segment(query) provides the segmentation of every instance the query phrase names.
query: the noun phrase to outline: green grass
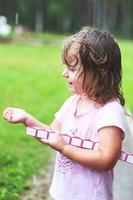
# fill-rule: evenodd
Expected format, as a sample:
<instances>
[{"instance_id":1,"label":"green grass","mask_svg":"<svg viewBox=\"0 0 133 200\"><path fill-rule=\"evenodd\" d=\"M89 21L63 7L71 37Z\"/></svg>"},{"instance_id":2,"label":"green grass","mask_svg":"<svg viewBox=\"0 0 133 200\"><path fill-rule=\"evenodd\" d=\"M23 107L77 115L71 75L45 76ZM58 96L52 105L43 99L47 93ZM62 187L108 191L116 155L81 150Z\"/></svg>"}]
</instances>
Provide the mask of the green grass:
<instances>
[{"instance_id":1,"label":"green grass","mask_svg":"<svg viewBox=\"0 0 133 200\"><path fill-rule=\"evenodd\" d=\"M0 200L6 200L8 199L13 200L17 199L22 191L27 188L26 181L27 177L33 176L41 168L46 165L51 154L50 149L46 147L31 137L25 135L23 125L11 125L2 119L2 113L4 108L8 106L17 107L22 107L40 120L49 124L52 120L55 113L64 100L68 93L64 90L65 86L63 79L60 75L61 71L60 47L55 45L35 47L36 46L16 45L0 45L0 53L1 57L0 62L0 68L1 74L0 83L1 95L0 102L1 122L0 126L1 130L0 137L1 135L0 146L1 151L0 156Z\"/></svg>"},{"instance_id":2,"label":"green grass","mask_svg":"<svg viewBox=\"0 0 133 200\"><path fill-rule=\"evenodd\" d=\"M126 101L126 105L129 109L133 111L133 58L132 60L133 54L133 41L119 41L119 44L121 49L122 57L123 73L123 90Z\"/></svg>"},{"instance_id":3,"label":"green grass","mask_svg":"<svg viewBox=\"0 0 133 200\"><path fill-rule=\"evenodd\" d=\"M14 200L19 199L20 194L27 189L26 179L37 174L38 170L46 165L51 154L51 150L38 142L33 138L25 135L23 125L11 125L2 119L2 113L5 107L10 106L23 108L42 121L49 124L52 121L54 114L69 94L66 87L65 82L61 76L61 72L62 68L61 64L60 53L61 45L54 43L51 45L32 46L26 45L18 45L12 44L0 45L0 70L1 74L0 83L1 94L0 101L0 105L1 121L0 126L1 130L0 135L0 147L1 151L0 156L0 200ZM132 94L132 90L133 58L132 60L133 45L133 41L120 41L120 46L122 51L123 63L123 88L126 98L127 106L133 110ZM52 40L54 41L53 36L49 36Z\"/></svg>"}]
</instances>

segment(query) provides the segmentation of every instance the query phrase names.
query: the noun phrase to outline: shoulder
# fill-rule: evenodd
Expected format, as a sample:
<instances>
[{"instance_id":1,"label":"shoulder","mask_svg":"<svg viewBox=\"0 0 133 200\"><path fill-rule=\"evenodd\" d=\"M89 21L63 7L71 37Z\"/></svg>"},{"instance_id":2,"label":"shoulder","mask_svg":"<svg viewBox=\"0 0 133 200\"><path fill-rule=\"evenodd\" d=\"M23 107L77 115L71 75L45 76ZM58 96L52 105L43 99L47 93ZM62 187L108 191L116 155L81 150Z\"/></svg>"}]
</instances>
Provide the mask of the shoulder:
<instances>
[{"instance_id":1,"label":"shoulder","mask_svg":"<svg viewBox=\"0 0 133 200\"><path fill-rule=\"evenodd\" d=\"M115 126L121 128L124 133L126 129L126 116L125 112L124 107L120 105L119 101L115 100L113 101L111 101L105 104L105 105L98 109L97 118L97 129L99 129L106 126Z\"/></svg>"},{"instance_id":2,"label":"shoulder","mask_svg":"<svg viewBox=\"0 0 133 200\"><path fill-rule=\"evenodd\" d=\"M118 115L124 114L125 116L125 111L123 106L118 102L120 101L115 100L113 101L107 102L104 106L100 107L99 111L98 109L98 114L101 115L105 115L110 114L108 115L113 114L120 114Z\"/></svg>"}]
</instances>

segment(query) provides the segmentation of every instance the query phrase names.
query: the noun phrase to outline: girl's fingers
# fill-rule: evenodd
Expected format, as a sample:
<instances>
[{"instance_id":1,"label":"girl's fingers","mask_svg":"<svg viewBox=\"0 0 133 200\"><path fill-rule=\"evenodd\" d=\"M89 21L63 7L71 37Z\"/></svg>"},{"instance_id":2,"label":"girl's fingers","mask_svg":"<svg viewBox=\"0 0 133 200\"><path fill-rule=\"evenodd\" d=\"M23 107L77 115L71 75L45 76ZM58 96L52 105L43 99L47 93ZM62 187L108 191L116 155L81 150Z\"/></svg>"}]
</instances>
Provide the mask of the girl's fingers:
<instances>
[{"instance_id":1,"label":"girl's fingers","mask_svg":"<svg viewBox=\"0 0 133 200\"><path fill-rule=\"evenodd\" d=\"M8 112L6 112L4 116L5 119L7 120L9 117L10 113Z\"/></svg>"},{"instance_id":2,"label":"girl's fingers","mask_svg":"<svg viewBox=\"0 0 133 200\"><path fill-rule=\"evenodd\" d=\"M37 140L43 144L51 146L50 145L50 141L47 139L40 138L36 138Z\"/></svg>"},{"instance_id":3,"label":"girl's fingers","mask_svg":"<svg viewBox=\"0 0 133 200\"><path fill-rule=\"evenodd\" d=\"M16 118L16 114L15 109L9 108L5 110L3 114L4 119L8 121L9 122L14 122L18 119L14 119Z\"/></svg>"},{"instance_id":4,"label":"girl's fingers","mask_svg":"<svg viewBox=\"0 0 133 200\"><path fill-rule=\"evenodd\" d=\"M5 118L8 114L9 113L13 112L13 109L9 107L5 109L3 113L3 117Z\"/></svg>"},{"instance_id":5,"label":"girl's fingers","mask_svg":"<svg viewBox=\"0 0 133 200\"><path fill-rule=\"evenodd\" d=\"M47 139L40 139L41 142L45 144L49 144L49 140Z\"/></svg>"},{"instance_id":6,"label":"girl's fingers","mask_svg":"<svg viewBox=\"0 0 133 200\"><path fill-rule=\"evenodd\" d=\"M10 122L12 119L12 114L8 114L5 118L6 120Z\"/></svg>"},{"instance_id":7,"label":"girl's fingers","mask_svg":"<svg viewBox=\"0 0 133 200\"><path fill-rule=\"evenodd\" d=\"M16 108L12 108L8 107L10 108L6 108L3 113L3 118L9 122L14 123L19 123L23 122L23 120L26 114L25 115L26 112L24 110Z\"/></svg>"},{"instance_id":8,"label":"girl's fingers","mask_svg":"<svg viewBox=\"0 0 133 200\"><path fill-rule=\"evenodd\" d=\"M14 111L10 110L8 111L4 114L4 118L9 121L10 120L12 119L13 112Z\"/></svg>"},{"instance_id":9,"label":"girl's fingers","mask_svg":"<svg viewBox=\"0 0 133 200\"><path fill-rule=\"evenodd\" d=\"M8 111L6 108L3 113L3 117L4 119Z\"/></svg>"}]
</instances>

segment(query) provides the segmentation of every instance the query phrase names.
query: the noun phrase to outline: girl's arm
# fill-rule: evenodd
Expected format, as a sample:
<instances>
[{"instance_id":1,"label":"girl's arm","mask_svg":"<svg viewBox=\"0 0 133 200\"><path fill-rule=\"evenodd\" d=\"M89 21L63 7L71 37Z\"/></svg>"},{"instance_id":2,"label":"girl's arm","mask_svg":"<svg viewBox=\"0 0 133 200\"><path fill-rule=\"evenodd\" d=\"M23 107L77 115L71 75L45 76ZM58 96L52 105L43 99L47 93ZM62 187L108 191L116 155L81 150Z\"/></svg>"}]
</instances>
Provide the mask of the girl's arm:
<instances>
[{"instance_id":1,"label":"girl's arm","mask_svg":"<svg viewBox=\"0 0 133 200\"><path fill-rule=\"evenodd\" d=\"M62 151L63 154L67 157L81 164L85 165L94 169L101 170L107 170L112 169L115 165L119 157L121 149L122 143L122 131L120 128L113 126L109 126L111 127L105 127L99 130L99 150L93 150L83 149L69 145L65 145Z\"/></svg>"},{"instance_id":2,"label":"girl's arm","mask_svg":"<svg viewBox=\"0 0 133 200\"><path fill-rule=\"evenodd\" d=\"M52 141L44 139L41 139L42 142L49 145L50 146L56 150L60 152L65 156L72 160L85 166L89 167L93 169L100 170L107 170L112 169L115 165L119 157L121 149L122 143L122 132L120 128L113 126L109 126L111 127L105 127L99 130L99 150L90 150L77 147L70 145L65 143L63 138L58 134L56 134L56 139Z\"/></svg>"},{"instance_id":3,"label":"girl's arm","mask_svg":"<svg viewBox=\"0 0 133 200\"><path fill-rule=\"evenodd\" d=\"M45 124L42 123L31 115L24 110L19 108L15 108L9 107L5 109L3 113L3 118L7 120L9 122L15 124L21 123L25 125L26 126L33 127L31 126L42 128L53 128L55 130L60 131L60 126L61 126L59 122L55 119L52 123L51 126L49 126Z\"/></svg>"},{"instance_id":4,"label":"girl's arm","mask_svg":"<svg viewBox=\"0 0 133 200\"><path fill-rule=\"evenodd\" d=\"M60 152L70 159L83 165L99 170L108 170L112 168L113 168L117 161L120 154L122 143L122 131L120 128L113 126L101 128L99 131L99 150L90 150L77 147L68 144L64 141L63 137L59 134L61 125L56 119L52 122L51 126L53 129L57 130L56 138L53 140L40 139L41 142L48 145L54 149ZM23 110L22 109L14 108L8 108L3 112L3 116L8 122L13 123L22 123L26 126L34 126L42 128L50 128L50 126L44 124L40 122L35 118Z\"/></svg>"}]
</instances>

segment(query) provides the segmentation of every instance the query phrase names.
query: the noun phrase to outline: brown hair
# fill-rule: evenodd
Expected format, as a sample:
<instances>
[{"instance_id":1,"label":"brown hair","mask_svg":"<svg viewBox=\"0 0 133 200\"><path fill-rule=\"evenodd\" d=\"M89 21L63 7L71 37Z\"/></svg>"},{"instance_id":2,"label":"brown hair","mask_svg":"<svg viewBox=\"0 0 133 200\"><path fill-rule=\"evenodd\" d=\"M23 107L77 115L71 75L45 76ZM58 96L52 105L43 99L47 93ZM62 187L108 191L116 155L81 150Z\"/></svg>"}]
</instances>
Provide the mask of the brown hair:
<instances>
[{"instance_id":1,"label":"brown hair","mask_svg":"<svg viewBox=\"0 0 133 200\"><path fill-rule=\"evenodd\" d=\"M119 99L122 106L123 105L124 107L125 102L121 89L122 70L121 63L121 53L119 47L117 43L114 39L108 32L96 29L93 29L89 27L86 27L74 35L68 38L66 42L65 43L62 55L63 62L68 65L69 65L67 55L68 51L72 44L77 43L79 44L79 56L83 70L84 78L83 85L84 91L88 98L93 100L103 105L104 104L108 101L114 99ZM76 55L76 57L78 63L78 58Z\"/></svg>"}]
</instances>

